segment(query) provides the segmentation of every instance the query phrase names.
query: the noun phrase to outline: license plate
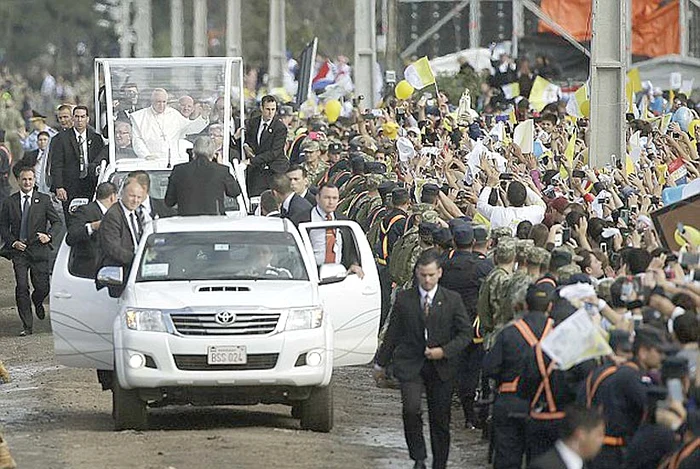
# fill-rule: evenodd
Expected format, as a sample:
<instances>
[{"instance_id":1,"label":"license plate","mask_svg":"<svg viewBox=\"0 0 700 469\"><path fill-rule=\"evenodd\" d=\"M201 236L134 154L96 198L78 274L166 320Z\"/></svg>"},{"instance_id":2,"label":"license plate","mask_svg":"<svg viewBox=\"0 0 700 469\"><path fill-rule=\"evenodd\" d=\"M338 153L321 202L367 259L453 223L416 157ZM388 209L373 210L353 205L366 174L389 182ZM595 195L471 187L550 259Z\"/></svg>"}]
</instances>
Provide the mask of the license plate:
<instances>
[{"instance_id":1,"label":"license plate","mask_svg":"<svg viewBox=\"0 0 700 469\"><path fill-rule=\"evenodd\" d=\"M207 361L208 365L216 365L247 364L247 352L245 346L208 346Z\"/></svg>"}]
</instances>

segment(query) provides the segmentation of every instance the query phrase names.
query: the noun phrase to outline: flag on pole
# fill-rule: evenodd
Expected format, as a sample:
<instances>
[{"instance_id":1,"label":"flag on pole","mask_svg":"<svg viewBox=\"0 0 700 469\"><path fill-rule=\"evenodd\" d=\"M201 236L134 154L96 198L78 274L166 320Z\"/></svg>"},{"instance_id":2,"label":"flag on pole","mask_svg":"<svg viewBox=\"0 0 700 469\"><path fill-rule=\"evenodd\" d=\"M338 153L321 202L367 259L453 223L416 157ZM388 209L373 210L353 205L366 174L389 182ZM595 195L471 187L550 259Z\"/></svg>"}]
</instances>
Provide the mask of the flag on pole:
<instances>
[{"instance_id":1,"label":"flag on pole","mask_svg":"<svg viewBox=\"0 0 700 469\"><path fill-rule=\"evenodd\" d=\"M632 92L635 93L642 91L643 87L641 81L640 74L638 68L634 68L629 70L627 74L627 81L630 85Z\"/></svg>"},{"instance_id":2,"label":"flag on pole","mask_svg":"<svg viewBox=\"0 0 700 469\"><path fill-rule=\"evenodd\" d=\"M564 152L564 156L567 161L569 166L573 169L573 165L575 153L576 132L572 132L572 134L569 140L566 148ZM568 172L562 164L560 170L560 176L563 180L569 176Z\"/></svg>"},{"instance_id":3,"label":"flag on pole","mask_svg":"<svg viewBox=\"0 0 700 469\"><path fill-rule=\"evenodd\" d=\"M435 77L427 57L423 57L406 67L404 71L404 79L416 89L422 89L430 85L435 84Z\"/></svg>"},{"instance_id":4,"label":"flag on pole","mask_svg":"<svg viewBox=\"0 0 700 469\"><path fill-rule=\"evenodd\" d=\"M586 117L590 117L590 96L589 85L588 82L577 89L573 96L568 99L566 110L569 115L577 118Z\"/></svg>"},{"instance_id":5,"label":"flag on pole","mask_svg":"<svg viewBox=\"0 0 700 469\"><path fill-rule=\"evenodd\" d=\"M518 82L514 82L501 86L506 100L510 100L520 95L520 85Z\"/></svg>"},{"instance_id":6,"label":"flag on pole","mask_svg":"<svg viewBox=\"0 0 700 469\"><path fill-rule=\"evenodd\" d=\"M541 112L546 105L558 101L560 92L560 88L538 75L533 83L529 97L530 104L537 112Z\"/></svg>"}]
</instances>

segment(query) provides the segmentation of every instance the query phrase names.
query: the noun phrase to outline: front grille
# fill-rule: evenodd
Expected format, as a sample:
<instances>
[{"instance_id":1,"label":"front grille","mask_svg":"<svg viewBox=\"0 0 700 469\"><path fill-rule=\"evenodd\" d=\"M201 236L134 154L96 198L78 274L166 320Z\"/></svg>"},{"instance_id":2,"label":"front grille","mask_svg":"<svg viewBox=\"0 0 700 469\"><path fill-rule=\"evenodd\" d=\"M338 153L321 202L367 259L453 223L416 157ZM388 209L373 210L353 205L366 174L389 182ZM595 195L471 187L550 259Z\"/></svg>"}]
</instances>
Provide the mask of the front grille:
<instances>
[{"instance_id":1,"label":"front grille","mask_svg":"<svg viewBox=\"0 0 700 469\"><path fill-rule=\"evenodd\" d=\"M174 360L177 368L181 370L190 371L224 371L247 370L265 370L275 368L279 354L274 353L272 354L251 354L247 355L247 363L234 365L209 365L207 362L207 355L173 355Z\"/></svg>"},{"instance_id":2,"label":"front grille","mask_svg":"<svg viewBox=\"0 0 700 469\"><path fill-rule=\"evenodd\" d=\"M233 323L224 325L220 324L215 321L215 317L216 313L211 313L171 314L171 319L175 328L180 334L197 336L210 335L263 335L268 334L274 331L280 318L280 313L240 312L242 313L235 313L236 317Z\"/></svg>"}]
</instances>

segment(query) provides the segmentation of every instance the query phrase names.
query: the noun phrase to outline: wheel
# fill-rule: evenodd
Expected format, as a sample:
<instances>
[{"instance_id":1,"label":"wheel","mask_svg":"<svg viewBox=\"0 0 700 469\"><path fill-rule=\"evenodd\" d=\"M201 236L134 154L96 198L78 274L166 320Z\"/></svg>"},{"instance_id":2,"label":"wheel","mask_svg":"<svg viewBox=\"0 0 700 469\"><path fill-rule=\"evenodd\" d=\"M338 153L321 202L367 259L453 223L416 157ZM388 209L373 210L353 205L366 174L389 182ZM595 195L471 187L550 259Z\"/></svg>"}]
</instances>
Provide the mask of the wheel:
<instances>
[{"instance_id":1,"label":"wheel","mask_svg":"<svg viewBox=\"0 0 700 469\"><path fill-rule=\"evenodd\" d=\"M302 429L325 433L330 431L333 426L333 388L332 383L325 387L318 387L313 389L309 398L301 403L301 408L300 422Z\"/></svg>"},{"instance_id":2,"label":"wheel","mask_svg":"<svg viewBox=\"0 0 700 469\"><path fill-rule=\"evenodd\" d=\"M120 385L116 375L115 375L112 388L113 398L113 415L116 431L128 429L143 430L147 429L148 423L147 404L139 396L138 390L131 390L123 389Z\"/></svg>"}]
</instances>

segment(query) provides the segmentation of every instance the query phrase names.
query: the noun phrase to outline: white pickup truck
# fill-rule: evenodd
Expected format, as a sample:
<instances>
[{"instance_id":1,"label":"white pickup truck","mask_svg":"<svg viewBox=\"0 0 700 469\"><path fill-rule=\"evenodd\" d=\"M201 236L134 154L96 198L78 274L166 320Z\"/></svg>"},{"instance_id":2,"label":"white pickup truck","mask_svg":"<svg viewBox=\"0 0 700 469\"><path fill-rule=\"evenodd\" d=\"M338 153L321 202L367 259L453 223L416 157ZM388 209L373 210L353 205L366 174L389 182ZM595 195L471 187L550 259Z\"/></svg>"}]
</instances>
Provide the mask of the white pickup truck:
<instances>
[{"instance_id":1,"label":"white pickup truck","mask_svg":"<svg viewBox=\"0 0 700 469\"><path fill-rule=\"evenodd\" d=\"M292 415L301 419L301 428L327 432L333 427L332 379L334 366L365 364L371 360L376 349L380 307L380 286L370 247L359 225L349 221L306 223L297 228L286 219L238 216L162 218L146 225L130 272L105 266L98 274L97 284L124 287L121 297L111 299L105 287L97 291L94 280L71 274L72 250L64 241L60 248L52 278L50 311L57 361L67 366L112 370L113 413L116 429L147 429L148 407L178 404L204 405L274 403L292 405ZM365 277L349 274L341 264L316 265L308 231L332 226L342 230L344 242L352 243Z\"/></svg>"}]
</instances>

